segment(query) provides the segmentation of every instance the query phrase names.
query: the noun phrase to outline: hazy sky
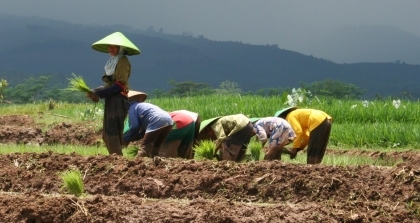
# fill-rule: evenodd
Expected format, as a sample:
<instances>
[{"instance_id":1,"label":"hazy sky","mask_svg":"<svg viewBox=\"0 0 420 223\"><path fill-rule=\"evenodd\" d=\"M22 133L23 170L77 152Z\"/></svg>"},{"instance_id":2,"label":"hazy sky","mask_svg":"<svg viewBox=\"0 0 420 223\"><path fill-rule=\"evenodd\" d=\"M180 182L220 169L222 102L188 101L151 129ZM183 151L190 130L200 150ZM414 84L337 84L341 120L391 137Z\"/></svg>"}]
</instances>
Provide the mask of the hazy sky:
<instances>
[{"instance_id":1,"label":"hazy sky","mask_svg":"<svg viewBox=\"0 0 420 223\"><path fill-rule=\"evenodd\" d=\"M178 34L189 32L195 36L201 35L211 40L236 41L253 44L278 44L280 48L292 50L300 52L299 47L308 36L316 35L329 29L350 25L389 25L414 34L420 37L420 0L251 0L133 0L0 0L0 12L18 15L34 15L42 17L62 20L75 23L103 25L122 24L144 30L152 25L156 31L162 28L165 33Z\"/></svg>"}]
</instances>

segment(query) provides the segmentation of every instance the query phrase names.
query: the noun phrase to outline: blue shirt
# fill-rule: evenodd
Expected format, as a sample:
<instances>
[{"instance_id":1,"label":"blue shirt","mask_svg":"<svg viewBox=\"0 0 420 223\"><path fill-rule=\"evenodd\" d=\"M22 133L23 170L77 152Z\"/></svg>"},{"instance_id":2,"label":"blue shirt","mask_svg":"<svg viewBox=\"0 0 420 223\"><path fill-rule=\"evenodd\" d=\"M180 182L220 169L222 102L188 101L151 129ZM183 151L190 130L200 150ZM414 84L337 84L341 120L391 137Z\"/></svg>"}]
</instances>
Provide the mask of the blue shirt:
<instances>
[{"instance_id":1,"label":"blue shirt","mask_svg":"<svg viewBox=\"0 0 420 223\"><path fill-rule=\"evenodd\" d=\"M172 119L169 113L163 110L159 107L155 105L148 103L144 102L140 103L136 102L132 102L128 111L129 129L124 135L124 141L129 142L142 138L140 133L143 132L147 133L155 131L161 128L166 126L173 125Z\"/></svg>"}]
</instances>

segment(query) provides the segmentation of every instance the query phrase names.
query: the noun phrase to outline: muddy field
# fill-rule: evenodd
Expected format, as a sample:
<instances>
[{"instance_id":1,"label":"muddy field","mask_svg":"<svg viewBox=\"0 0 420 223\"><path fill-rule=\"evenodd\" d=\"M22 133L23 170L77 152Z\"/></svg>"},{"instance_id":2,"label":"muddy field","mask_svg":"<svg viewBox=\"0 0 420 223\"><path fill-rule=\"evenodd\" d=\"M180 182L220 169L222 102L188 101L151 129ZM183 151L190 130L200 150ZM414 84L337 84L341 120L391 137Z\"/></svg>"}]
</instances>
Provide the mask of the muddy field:
<instances>
[{"instance_id":1,"label":"muddy field","mask_svg":"<svg viewBox=\"0 0 420 223\"><path fill-rule=\"evenodd\" d=\"M242 163L203 161L158 158L152 159L128 159L117 156L99 156L84 157L76 154L66 155L51 152L38 154L32 153L0 155L0 222L256 222L420 222L420 151L384 153L348 150L328 150L328 153L337 153L385 159L400 159L404 161L395 167L360 166L356 167L336 167L321 165L316 166L284 163L280 161L268 161ZM62 123L52 126L45 132L28 116L0 116L0 144L15 143L44 145L62 143L69 143L81 145L100 145L100 133L95 131L89 123L74 124ZM86 195L78 198L68 194L63 190L61 180L56 173L77 168L83 173Z\"/></svg>"}]
</instances>

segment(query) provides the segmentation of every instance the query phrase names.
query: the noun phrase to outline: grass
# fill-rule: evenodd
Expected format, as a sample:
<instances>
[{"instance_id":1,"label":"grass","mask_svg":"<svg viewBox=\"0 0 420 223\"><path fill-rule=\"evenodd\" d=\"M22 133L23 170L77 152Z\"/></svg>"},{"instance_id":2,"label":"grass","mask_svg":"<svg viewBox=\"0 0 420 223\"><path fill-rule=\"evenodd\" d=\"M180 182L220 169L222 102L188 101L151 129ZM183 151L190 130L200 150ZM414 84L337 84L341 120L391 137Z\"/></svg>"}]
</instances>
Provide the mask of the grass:
<instances>
[{"instance_id":1,"label":"grass","mask_svg":"<svg viewBox=\"0 0 420 223\"><path fill-rule=\"evenodd\" d=\"M65 145L44 145L40 146L36 145L11 144L0 144L0 154L19 153L40 153L52 151L56 153L65 154L70 154L74 152L83 156L107 155L108 155L108 151L105 147L87 146Z\"/></svg>"},{"instance_id":2,"label":"grass","mask_svg":"<svg viewBox=\"0 0 420 223\"><path fill-rule=\"evenodd\" d=\"M62 179L63 189L64 189L71 194L72 194L78 197L84 194L84 187L81 172L78 170L68 170L58 173L59 177Z\"/></svg>"}]
</instances>

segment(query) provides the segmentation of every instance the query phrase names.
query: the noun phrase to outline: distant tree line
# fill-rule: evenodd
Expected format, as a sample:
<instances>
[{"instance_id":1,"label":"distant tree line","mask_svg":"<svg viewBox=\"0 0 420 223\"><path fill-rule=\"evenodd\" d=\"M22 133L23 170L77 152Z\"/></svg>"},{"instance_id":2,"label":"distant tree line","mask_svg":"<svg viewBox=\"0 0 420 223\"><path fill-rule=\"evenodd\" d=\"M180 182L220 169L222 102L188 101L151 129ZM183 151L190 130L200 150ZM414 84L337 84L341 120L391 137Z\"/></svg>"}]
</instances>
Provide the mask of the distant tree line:
<instances>
[{"instance_id":1,"label":"distant tree line","mask_svg":"<svg viewBox=\"0 0 420 223\"><path fill-rule=\"evenodd\" d=\"M6 85L7 81L2 79L3 83L0 93L3 102L18 104L33 103L41 101L51 101L49 100L77 103L86 102L85 95L79 92L65 90L63 87L53 86L50 85L51 76L39 76L37 77L31 77L24 80L20 83L12 87ZM190 81L178 82L171 80L168 82L171 86L170 90L156 89L149 93L149 98L170 97L181 97L216 94L224 94L257 95L267 97L281 96L292 91L292 89L280 87L276 88L265 88L254 91L242 91L238 84L228 80L221 82L218 88L212 88L209 84ZM359 99L364 94L365 90L361 89L355 85L341 82L336 80L327 80L323 81L310 83L301 83L300 88L305 90L315 96L324 97L329 97L339 99Z\"/></svg>"}]
</instances>

